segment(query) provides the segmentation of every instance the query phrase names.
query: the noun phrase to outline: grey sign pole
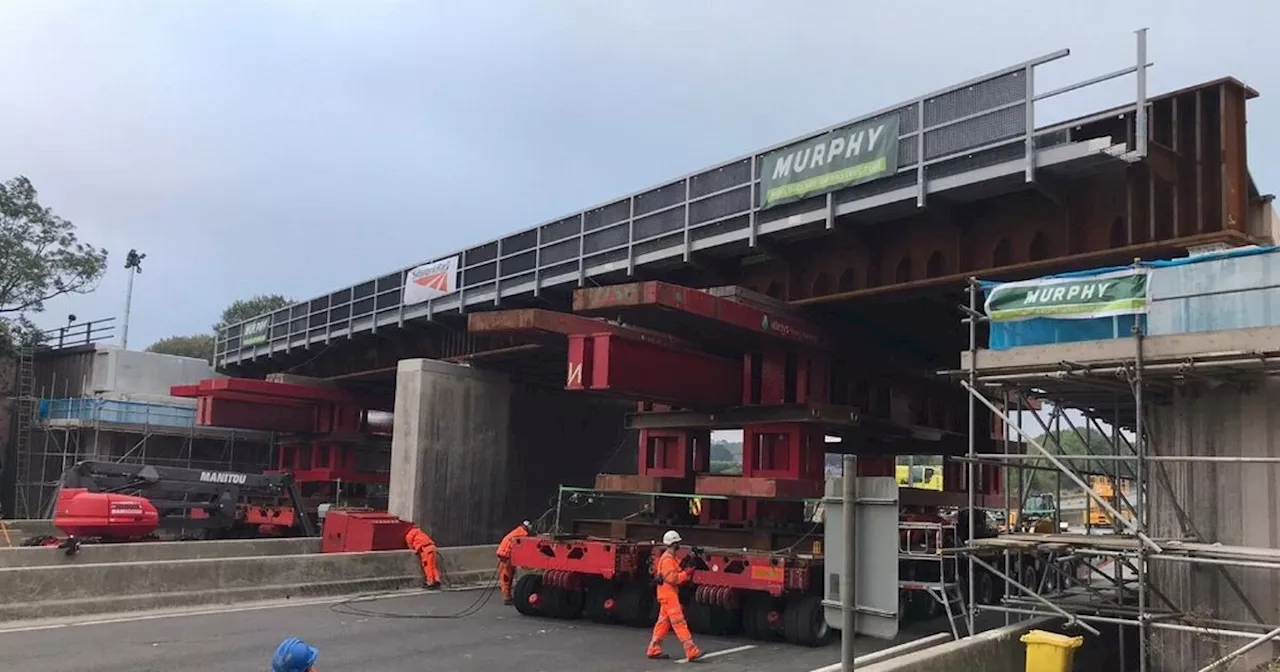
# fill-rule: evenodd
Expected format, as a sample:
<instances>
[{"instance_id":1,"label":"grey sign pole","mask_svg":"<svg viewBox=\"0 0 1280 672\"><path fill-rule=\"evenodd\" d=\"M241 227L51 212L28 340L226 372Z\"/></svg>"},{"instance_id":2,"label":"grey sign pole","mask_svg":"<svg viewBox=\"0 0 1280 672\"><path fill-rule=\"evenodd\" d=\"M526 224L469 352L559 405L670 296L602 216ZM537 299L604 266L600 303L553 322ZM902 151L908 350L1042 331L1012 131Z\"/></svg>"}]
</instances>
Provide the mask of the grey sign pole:
<instances>
[{"instance_id":1,"label":"grey sign pole","mask_svg":"<svg viewBox=\"0 0 1280 672\"><path fill-rule=\"evenodd\" d=\"M856 604L857 512L856 506L857 492L857 457L846 453L843 457L842 492L842 519L845 544L840 595L842 611L841 648L841 671L848 672L854 670L855 651L854 642L856 635Z\"/></svg>"}]
</instances>

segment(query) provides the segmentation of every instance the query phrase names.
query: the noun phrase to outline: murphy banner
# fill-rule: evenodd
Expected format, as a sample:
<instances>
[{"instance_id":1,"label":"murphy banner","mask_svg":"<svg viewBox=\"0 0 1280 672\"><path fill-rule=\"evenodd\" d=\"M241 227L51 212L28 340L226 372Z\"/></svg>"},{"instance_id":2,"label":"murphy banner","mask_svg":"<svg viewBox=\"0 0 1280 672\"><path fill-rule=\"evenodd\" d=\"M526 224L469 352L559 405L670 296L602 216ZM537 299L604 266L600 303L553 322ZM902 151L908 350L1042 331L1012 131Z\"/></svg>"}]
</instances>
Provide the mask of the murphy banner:
<instances>
[{"instance_id":1,"label":"murphy banner","mask_svg":"<svg viewBox=\"0 0 1280 672\"><path fill-rule=\"evenodd\" d=\"M989 291L985 304L986 312L992 322L1013 321L1037 318L1068 319L1087 319L1145 313L1149 305L1150 275L1148 269L1136 268L1109 272L1091 276L1060 278L1048 278L999 284Z\"/></svg>"},{"instance_id":2,"label":"murphy banner","mask_svg":"<svg viewBox=\"0 0 1280 672\"><path fill-rule=\"evenodd\" d=\"M769 153L763 160L759 207L764 208L809 197L894 174L898 169L899 120L897 114L887 117L855 123Z\"/></svg>"},{"instance_id":3,"label":"murphy banner","mask_svg":"<svg viewBox=\"0 0 1280 672\"><path fill-rule=\"evenodd\" d=\"M267 316L246 324L243 328L241 340L241 346L250 346L265 343L268 339L269 328L271 325L271 317Z\"/></svg>"},{"instance_id":4,"label":"murphy banner","mask_svg":"<svg viewBox=\"0 0 1280 672\"><path fill-rule=\"evenodd\" d=\"M459 256L455 256L415 267L408 272L403 289L402 299L403 305L413 305L455 292L458 287L457 278L458 274Z\"/></svg>"}]
</instances>

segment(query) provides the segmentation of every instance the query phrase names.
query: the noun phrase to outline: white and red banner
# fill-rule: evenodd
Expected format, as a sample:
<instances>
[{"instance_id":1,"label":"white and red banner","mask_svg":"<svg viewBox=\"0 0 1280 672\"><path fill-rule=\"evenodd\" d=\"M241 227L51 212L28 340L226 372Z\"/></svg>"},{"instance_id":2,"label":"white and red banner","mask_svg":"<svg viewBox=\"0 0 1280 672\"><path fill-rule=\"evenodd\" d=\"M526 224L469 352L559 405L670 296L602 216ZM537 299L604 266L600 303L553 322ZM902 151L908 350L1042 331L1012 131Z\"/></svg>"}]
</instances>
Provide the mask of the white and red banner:
<instances>
[{"instance_id":1,"label":"white and red banner","mask_svg":"<svg viewBox=\"0 0 1280 672\"><path fill-rule=\"evenodd\" d=\"M411 305L420 303L455 292L458 287L458 274L459 256L455 256L418 266L408 272L404 286L402 300L404 305Z\"/></svg>"}]
</instances>

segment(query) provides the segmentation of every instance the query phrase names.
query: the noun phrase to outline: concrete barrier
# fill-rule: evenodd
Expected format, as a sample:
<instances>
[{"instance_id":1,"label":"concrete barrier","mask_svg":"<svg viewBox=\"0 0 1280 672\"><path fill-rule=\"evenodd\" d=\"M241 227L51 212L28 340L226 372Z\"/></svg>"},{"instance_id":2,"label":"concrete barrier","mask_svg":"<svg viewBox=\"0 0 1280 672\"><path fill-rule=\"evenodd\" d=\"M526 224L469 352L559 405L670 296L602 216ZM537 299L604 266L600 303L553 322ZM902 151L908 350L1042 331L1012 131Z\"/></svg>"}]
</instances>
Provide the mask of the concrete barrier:
<instances>
[{"instance_id":1,"label":"concrete barrier","mask_svg":"<svg viewBox=\"0 0 1280 672\"><path fill-rule=\"evenodd\" d=\"M318 553L320 541L317 537L270 539L93 544L84 544L76 554L68 556L64 551L55 547L0 548L0 567L30 567L71 564L100 564L109 563L267 556Z\"/></svg>"},{"instance_id":2,"label":"concrete barrier","mask_svg":"<svg viewBox=\"0 0 1280 672\"><path fill-rule=\"evenodd\" d=\"M20 545L23 540L35 536L56 536L62 534L53 525L50 519L3 519L4 526L8 533L7 543L4 535L0 532L0 547Z\"/></svg>"},{"instance_id":3,"label":"concrete barrier","mask_svg":"<svg viewBox=\"0 0 1280 672\"><path fill-rule=\"evenodd\" d=\"M1046 628L1047 622L1040 620L1014 624L936 646L920 651L902 654L890 659L859 668L859 672L971 672L978 669L984 672L1023 672L1025 665L1024 645L1019 641L1019 637L1034 628Z\"/></svg>"},{"instance_id":4,"label":"concrete barrier","mask_svg":"<svg viewBox=\"0 0 1280 672\"><path fill-rule=\"evenodd\" d=\"M1102 634L1097 636L1067 629L1060 618L1037 618L980 633L974 636L948 642L919 651L909 652L857 668L861 672L972 672L977 669L986 672L1021 672L1025 670L1026 645L1019 640L1021 636L1034 628L1064 634L1084 634L1084 646L1075 652L1073 669L1080 672L1099 669L1112 669L1119 658L1119 639L1122 635L1113 627L1099 628ZM1129 648L1135 651L1134 644L1130 642Z\"/></svg>"},{"instance_id":5,"label":"concrete barrier","mask_svg":"<svg viewBox=\"0 0 1280 672\"><path fill-rule=\"evenodd\" d=\"M54 564L0 568L0 620L48 618L175 607L186 607L272 599L349 595L420 587L423 580L418 560L412 552L405 550L364 553L319 554L315 553L238 557ZM496 545L440 549L439 561L446 586L488 585L494 579ZM194 544L214 542L176 542Z\"/></svg>"}]
</instances>

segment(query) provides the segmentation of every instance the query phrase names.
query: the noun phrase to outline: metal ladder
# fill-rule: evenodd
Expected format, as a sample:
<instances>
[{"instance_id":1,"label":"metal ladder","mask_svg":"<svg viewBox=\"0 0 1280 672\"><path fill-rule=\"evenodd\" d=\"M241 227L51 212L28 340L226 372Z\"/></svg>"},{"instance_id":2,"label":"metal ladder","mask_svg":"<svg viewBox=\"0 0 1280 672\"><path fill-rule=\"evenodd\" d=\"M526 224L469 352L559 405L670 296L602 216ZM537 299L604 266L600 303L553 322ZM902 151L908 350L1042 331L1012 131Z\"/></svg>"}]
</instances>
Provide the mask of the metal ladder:
<instances>
[{"instance_id":1,"label":"metal ladder","mask_svg":"<svg viewBox=\"0 0 1280 672\"><path fill-rule=\"evenodd\" d=\"M17 486L16 513L18 517L37 517L33 509L39 504L30 500L33 483L31 452L31 426L35 410L34 405L34 351L31 346L23 345L18 348L16 379L17 386L15 411L16 416L14 444L15 448L15 478Z\"/></svg>"},{"instance_id":2,"label":"metal ladder","mask_svg":"<svg viewBox=\"0 0 1280 672\"><path fill-rule=\"evenodd\" d=\"M957 624L957 619L963 624L968 637L972 635L968 630L965 614L966 605L960 586L956 583L944 583L933 585L927 588L928 593L943 606L953 638L957 640L961 638L960 628Z\"/></svg>"}]
</instances>

